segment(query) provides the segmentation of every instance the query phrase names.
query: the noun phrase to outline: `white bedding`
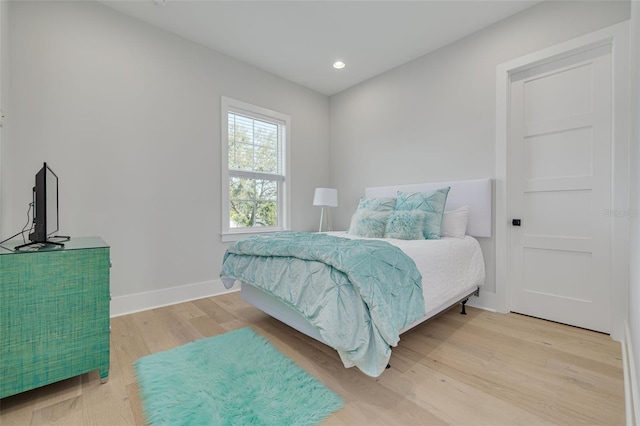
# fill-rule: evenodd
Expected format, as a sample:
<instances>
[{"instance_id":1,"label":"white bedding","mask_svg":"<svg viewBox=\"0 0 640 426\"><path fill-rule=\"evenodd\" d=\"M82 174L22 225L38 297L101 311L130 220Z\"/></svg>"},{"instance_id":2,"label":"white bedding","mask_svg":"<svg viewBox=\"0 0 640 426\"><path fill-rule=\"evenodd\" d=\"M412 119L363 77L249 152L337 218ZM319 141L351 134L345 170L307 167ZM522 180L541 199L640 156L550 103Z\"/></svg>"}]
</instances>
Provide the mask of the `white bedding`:
<instances>
[{"instance_id":1,"label":"white bedding","mask_svg":"<svg viewBox=\"0 0 640 426\"><path fill-rule=\"evenodd\" d=\"M380 239L396 246L413 259L423 278L422 284L425 303L425 310L428 314L446 304L454 303L457 296L478 286L484 284L485 270L483 255L478 241L469 235L462 238L448 238L444 237L439 240L414 240ZM343 232L329 232L328 234L351 239L362 239L362 237L353 236Z\"/></svg>"}]
</instances>

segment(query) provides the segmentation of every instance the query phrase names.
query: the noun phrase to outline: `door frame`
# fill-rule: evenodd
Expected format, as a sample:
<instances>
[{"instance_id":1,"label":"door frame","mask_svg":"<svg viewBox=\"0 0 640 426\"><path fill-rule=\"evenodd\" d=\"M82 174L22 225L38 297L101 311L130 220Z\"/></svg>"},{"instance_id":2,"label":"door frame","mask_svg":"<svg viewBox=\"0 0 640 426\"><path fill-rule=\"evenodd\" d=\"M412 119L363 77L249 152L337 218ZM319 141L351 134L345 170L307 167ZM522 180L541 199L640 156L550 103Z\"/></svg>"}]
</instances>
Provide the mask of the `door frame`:
<instances>
[{"instance_id":1,"label":"door frame","mask_svg":"<svg viewBox=\"0 0 640 426\"><path fill-rule=\"evenodd\" d=\"M567 57L600 46L610 45L612 57L612 134L611 227L611 280L612 284L611 305L611 338L621 342L624 338L624 322L627 317L627 297L629 293L629 216L624 213L629 211L629 122L630 124L628 21L626 21L496 66L496 122L495 219L496 291L493 305L498 312L506 313L510 311L509 300L509 278L511 224L508 215L508 175L508 144L510 124L509 116L511 76L516 73Z\"/></svg>"}]
</instances>

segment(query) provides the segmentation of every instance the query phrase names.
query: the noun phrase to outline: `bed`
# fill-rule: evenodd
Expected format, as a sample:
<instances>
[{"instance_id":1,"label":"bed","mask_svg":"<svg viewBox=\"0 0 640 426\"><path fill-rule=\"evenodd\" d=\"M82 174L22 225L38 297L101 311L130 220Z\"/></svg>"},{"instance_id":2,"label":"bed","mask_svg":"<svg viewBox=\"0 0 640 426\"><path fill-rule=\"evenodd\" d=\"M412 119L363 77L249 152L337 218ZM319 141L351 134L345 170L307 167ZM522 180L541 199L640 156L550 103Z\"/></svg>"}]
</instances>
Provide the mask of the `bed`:
<instances>
[{"instance_id":1,"label":"bed","mask_svg":"<svg viewBox=\"0 0 640 426\"><path fill-rule=\"evenodd\" d=\"M382 199L386 197L396 197L397 192L420 193L446 187L450 188L446 197L445 213L469 206L469 213L465 236L460 238L448 237L431 240L427 239L409 240L390 238L361 238L345 232L324 233L328 237L337 237L340 241L356 239L358 244L363 240L370 240L365 244L375 244L380 241L402 251L413 260L421 278L421 294L411 296L413 306L419 298L422 311L418 317L407 317L404 323L396 323L398 338L375 341L371 339L368 350L381 352L373 355L366 362L344 350L339 350L334 339L327 339L327 327L315 321L315 314L311 315L290 301L286 302L273 294L271 288L258 288L250 281L257 281L253 269L241 282L241 298L264 312L299 331L337 350L345 367L358 366L365 374L376 377L382 373L390 356L391 348L396 345L401 334L459 303L465 303L470 296L477 295L485 277L484 260L477 238L490 237L492 232L492 195L490 179L469 180L366 188L364 199ZM228 286L232 285L238 277L231 273L225 276L225 265L223 265L222 281ZM342 318L335 328L341 328L352 321ZM296 283L288 283L290 293L292 288L301 287ZM326 238L317 234L313 238ZM292 281L290 277L281 279ZM323 309L322 305L313 309Z\"/></svg>"}]
</instances>

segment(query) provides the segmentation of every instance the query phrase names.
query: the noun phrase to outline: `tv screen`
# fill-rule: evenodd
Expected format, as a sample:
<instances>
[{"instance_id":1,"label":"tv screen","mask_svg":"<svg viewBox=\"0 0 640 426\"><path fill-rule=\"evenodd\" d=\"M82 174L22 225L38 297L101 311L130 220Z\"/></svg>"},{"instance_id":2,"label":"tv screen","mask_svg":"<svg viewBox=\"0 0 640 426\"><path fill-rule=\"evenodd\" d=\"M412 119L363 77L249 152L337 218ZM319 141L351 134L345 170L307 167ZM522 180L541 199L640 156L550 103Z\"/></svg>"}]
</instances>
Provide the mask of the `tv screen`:
<instances>
[{"instance_id":1,"label":"tv screen","mask_svg":"<svg viewBox=\"0 0 640 426\"><path fill-rule=\"evenodd\" d=\"M51 238L66 241L71 237L57 235L59 228L59 207L58 184L58 177L53 171L45 162L42 167L35 176L35 184L32 195L33 216L32 231L29 235L30 243L26 243L15 247L16 251L29 246L52 246L64 247L63 243L59 241L52 241Z\"/></svg>"},{"instance_id":2,"label":"tv screen","mask_svg":"<svg viewBox=\"0 0 640 426\"><path fill-rule=\"evenodd\" d=\"M34 211L33 224L33 231L29 236L29 240L33 242L42 243L47 242L47 239L58 231L58 177L45 162L42 168L38 172L35 177L35 185L33 189L33 207Z\"/></svg>"},{"instance_id":3,"label":"tv screen","mask_svg":"<svg viewBox=\"0 0 640 426\"><path fill-rule=\"evenodd\" d=\"M55 235L59 229L59 218L58 213L59 209L58 190L58 178L52 170L46 165L45 175L46 187L46 231L47 237Z\"/></svg>"}]
</instances>

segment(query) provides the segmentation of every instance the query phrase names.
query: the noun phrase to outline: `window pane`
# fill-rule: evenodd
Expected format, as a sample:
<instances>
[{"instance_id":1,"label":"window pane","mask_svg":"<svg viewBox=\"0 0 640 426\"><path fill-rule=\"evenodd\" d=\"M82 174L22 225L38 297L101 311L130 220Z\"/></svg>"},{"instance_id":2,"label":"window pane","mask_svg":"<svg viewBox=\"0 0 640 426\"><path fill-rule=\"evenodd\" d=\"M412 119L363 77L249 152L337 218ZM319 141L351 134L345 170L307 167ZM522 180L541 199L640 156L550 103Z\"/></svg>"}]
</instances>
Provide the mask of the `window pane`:
<instances>
[{"instance_id":1,"label":"window pane","mask_svg":"<svg viewBox=\"0 0 640 426\"><path fill-rule=\"evenodd\" d=\"M236 145L236 151L235 166L230 164L230 168L234 169L243 170L254 170L254 146L250 144L242 143L238 142Z\"/></svg>"},{"instance_id":2,"label":"window pane","mask_svg":"<svg viewBox=\"0 0 640 426\"><path fill-rule=\"evenodd\" d=\"M277 181L260 179L254 179L230 177L230 204L229 208L230 228L263 227L270 227L277 226L277 207L278 185Z\"/></svg>"},{"instance_id":3,"label":"window pane","mask_svg":"<svg viewBox=\"0 0 640 426\"><path fill-rule=\"evenodd\" d=\"M253 120L249 118L234 114L235 118L234 139L237 141L248 143L253 143Z\"/></svg>"},{"instance_id":4,"label":"window pane","mask_svg":"<svg viewBox=\"0 0 640 426\"><path fill-rule=\"evenodd\" d=\"M255 143L261 145L269 147L273 149L277 149L277 143L278 127L277 125L256 120L254 130L255 139Z\"/></svg>"},{"instance_id":5,"label":"window pane","mask_svg":"<svg viewBox=\"0 0 640 426\"><path fill-rule=\"evenodd\" d=\"M272 173L281 173L281 167L279 160L281 156L279 152L278 139L279 125L228 112L229 168L233 170L258 171Z\"/></svg>"},{"instance_id":6,"label":"window pane","mask_svg":"<svg viewBox=\"0 0 640 426\"><path fill-rule=\"evenodd\" d=\"M262 146L255 146L255 164L253 170L263 172L273 173L277 174L279 172L278 167L277 155L277 151L274 149Z\"/></svg>"}]
</instances>

